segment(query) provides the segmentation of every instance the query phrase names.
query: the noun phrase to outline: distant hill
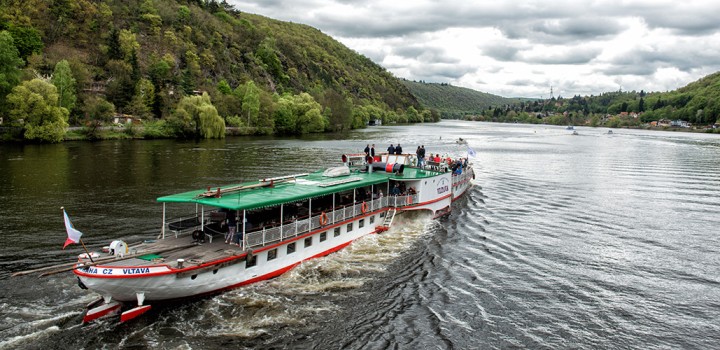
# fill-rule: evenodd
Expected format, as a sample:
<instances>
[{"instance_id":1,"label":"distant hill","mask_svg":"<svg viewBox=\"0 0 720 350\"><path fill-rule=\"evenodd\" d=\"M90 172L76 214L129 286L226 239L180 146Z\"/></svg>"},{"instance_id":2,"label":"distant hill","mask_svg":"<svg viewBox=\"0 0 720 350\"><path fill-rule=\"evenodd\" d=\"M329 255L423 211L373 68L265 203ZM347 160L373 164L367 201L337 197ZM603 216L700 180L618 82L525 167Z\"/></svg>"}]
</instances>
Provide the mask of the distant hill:
<instances>
[{"instance_id":1,"label":"distant hill","mask_svg":"<svg viewBox=\"0 0 720 350\"><path fill-rule=\"evenodd\" d=\"M518 103L522 101L530 101L530 99L511 98L507 98L462 87L458 87L443 83L428 83L406 80L402 80L402 82L425 108L435 109L440 112L443 118L461 118L466 115L471 114L478 114L491 107L496 107L511 104Z\"/></svg>"},{"instance_id":2,"label":"distant hill","mask_svg":"<svg viewBox=\"0 0 720 350\"><path fill-rule=\"evenodd\" d=\"M666 92L624 91L606 92L596 96L574 96L570 98L559 97L530 103L520 103L500 108L496 108L472 119L508 122L532 122L561 125L567 124L618 127L639 127L654 121L668 120L689 122L693 127L703 128L720 123L720 72L716 72L700 79L676 90Z\"/></svg>"}]
</instances>

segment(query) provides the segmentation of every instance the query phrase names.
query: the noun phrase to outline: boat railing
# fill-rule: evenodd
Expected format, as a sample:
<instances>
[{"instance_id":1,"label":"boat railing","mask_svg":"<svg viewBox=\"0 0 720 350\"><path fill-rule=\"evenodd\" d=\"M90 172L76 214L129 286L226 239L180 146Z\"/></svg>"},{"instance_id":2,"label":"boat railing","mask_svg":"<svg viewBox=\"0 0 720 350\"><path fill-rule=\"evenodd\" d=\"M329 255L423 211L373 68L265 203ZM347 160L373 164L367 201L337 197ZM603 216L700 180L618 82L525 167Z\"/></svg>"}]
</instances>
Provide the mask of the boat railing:
<instances>
[{"instance_id":1,"label":"boat railing","mask_svg":"<svg viewBox=\"0 0 720 350\"><path fill-rule=\"evenodd\" d=\"M334 223L339 222L345 220L346 217L344 208L340 208L333 211L331 216L329 216L329 218L333 224Z\"/></svg>"},{"instance_id":2,"label":"boat railing","mask_svg":"<svg viewBox=\"0 0 720 350\"><path fill-rule=\"evenodd\" d=\"M321 214L310 218L310 229L308 230L313 230L321 226L320 222L320 218Z\"/></svg>"},{"instance_id":3,"label":"boat railing","mask_svg":"<svg viewBox=\"0 0 720 350\"><path fill-rule=\"evenodd\" d=\"M321 212L309 218L299 219L285 224L281 226L259 228L253 231L246 233L246 243L248 247L253 247L262 246L266 244L293 237L322 227L328 225L343 221L363 214L362 210L363 202L355 204L351 204L347 206L338 208L329 212ZM366 203L368 210L377 210L388 206L389 197L382 197ZM328 216L325 225L321 225L321 217L324 215Z\"/></svg>"},{"instance_id":4,"label":"boat railing","mask_svg":"<svg viewBox=\"0 0 720 350\"><path fill-rule=\"evenodd\" d=\"M297 220L293 222L282 226L282 235L283 239L286 238L294 236L297 232L298 224L299 220Z\"/></svg>"},{"instance_id":5,"label":"boat railing","mask_svg":"<svg viewBox=\"0 0 720 350\"><path fill-rule=\"evenodd\" d=\"M419 194L415 194L413 195L404 195L392 196L390 199L390 205L397 208L398 207L402 207L412 205L419 203Z\"/></svg>"},{"instance_id":6,"label":"boat railing","mask_svg":"<svg viewBox=\"0 0 720 350\"><path fill-rule=\"evenodd\" d=\"M262 246L264 243L264 229L260 229L262 230L251 232L246 234L245 240L248 247Z\"/></svg>"},{"instance_id":7,"label":"boat railing","mask_svg":"<svg viewBox=\"0 0 720 350\"><path fill-rule=\"evenodd\" d=\"M349 207L345 207L344 210L345 217L349 218L354 216L355 210L355 206L347 206Z\"/></svg>"},{"instance_id":8,"label":"boat railing","mask_svg":"<svg viewBox=\"0 0 720 350\"><path fill-rule=\"evenodd\" d=\"M304 232L305 232L309 231L310 223L310 219L302 219L304 220L300 220L296 221L296 228L295 233Z\"/></svg>"},{"instance_id":9,"label":"boat railing","mask_svg":"<svg viewBox=\"0 0 720 350\"><path fill-rule=\"evenodd\" d=\"M281 233L281 228L282 227L278 226L277 227L273 227L265 230L264 233L263 243L279 241L282 238Z\"/></svg>"}]
</instances>

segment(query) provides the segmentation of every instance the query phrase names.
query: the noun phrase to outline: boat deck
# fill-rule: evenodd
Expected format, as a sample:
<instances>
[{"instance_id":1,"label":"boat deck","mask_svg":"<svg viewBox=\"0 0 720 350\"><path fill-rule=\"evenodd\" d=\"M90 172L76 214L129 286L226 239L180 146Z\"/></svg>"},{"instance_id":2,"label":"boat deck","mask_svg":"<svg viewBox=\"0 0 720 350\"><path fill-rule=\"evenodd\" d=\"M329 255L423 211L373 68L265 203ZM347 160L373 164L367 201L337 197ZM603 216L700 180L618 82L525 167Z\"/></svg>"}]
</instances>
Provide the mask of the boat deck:
<instances>
[{"instance_id":1,"label":"boat deck","mask_svg":"<svg viewBox=\"0 0 720 350\"><path fill-rule=\"evenodd\" d=\"M133 246L129 248L129 254L134 255L136 251L140 256L133 258L105 263L99 264L103 266L123 267L140 266L167 265L173 268L177 267L177 259L184 259L184 266L187 267L243 254L244 252L240 247L228 244L226 244L222 236L215 236L211 244L208 240L202 243L192 246L193 238L189 235L182 235L178 237L171 237L153 242L143 243ZM167 251L151 254L160 250L165 250ZM143 252L149 252L150 254L141 255Z\"/></svg>"}]
</instances>

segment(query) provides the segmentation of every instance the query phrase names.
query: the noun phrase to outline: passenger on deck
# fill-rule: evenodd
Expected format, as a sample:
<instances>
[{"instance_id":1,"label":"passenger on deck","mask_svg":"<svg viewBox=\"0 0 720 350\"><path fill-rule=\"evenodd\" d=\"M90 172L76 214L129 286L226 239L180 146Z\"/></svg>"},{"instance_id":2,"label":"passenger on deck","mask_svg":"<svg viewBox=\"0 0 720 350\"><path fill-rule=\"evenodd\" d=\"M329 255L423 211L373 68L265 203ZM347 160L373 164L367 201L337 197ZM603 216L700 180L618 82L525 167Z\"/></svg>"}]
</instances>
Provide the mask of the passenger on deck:
<instances>
[{"instance_id":1,"label":"passenger on deck","mask_svg":"<svg viewBox=\"0 0 720 350\"><path fill-rule=\"evenodd\" d=\"M401 191L398 183L395 183L395 184L391 190L391 192L390 194L394 196L397 196L401 194Z\"/></svg>"},{"instance_id":2,"label":"passenger on deck","mask_svg":"<svg viewBox=\"0 0 720 350\"><path fill-rule=\"evenodd\" d=\"M366 156L370 154L370 144L367 144L364 150L364 152Z\"/></svg>"},{"instance_id":3,"label":"passenger on deck","mask_svg":"<svg viewBox=\"0 0 720 350\"><path fill-rule=\"evenodd\" d=\"M392 143L388 148L387 150L389 155L390 154L391 155L395 153L395 148Z\"/></svg>"},{"instance_id":4,"label":"passenger on deck","mask_svg":"<svg viewBox=\"0 0 720 350\"><path fill-rule=\"evenodd\" d=\"M399 155L402 154L402 148L400 144L399 143L395 149L395 154Z\"/></svg>"},{"instance_id":5,"label":"passenger on deck","mask_svg":"<svg viewBox=\"0 0 720 350\"><path fill-rule=\"evenodd\" d=\"M374 158L375 156L375 144L372 144L371 148L370 149L370 156Z\"/></svg>"},{"instance_id":6,"label":"passenger on deck","mask_svg":"<svg viewBox=\"0 0 720 350\"><path fill-rule=\"evenodd\" d=\"M424 145L423 145L421 146L420 146L417 152L418 160L418 166L421 167L425 164L425 152Z\"/></svg>"}]
</instances>

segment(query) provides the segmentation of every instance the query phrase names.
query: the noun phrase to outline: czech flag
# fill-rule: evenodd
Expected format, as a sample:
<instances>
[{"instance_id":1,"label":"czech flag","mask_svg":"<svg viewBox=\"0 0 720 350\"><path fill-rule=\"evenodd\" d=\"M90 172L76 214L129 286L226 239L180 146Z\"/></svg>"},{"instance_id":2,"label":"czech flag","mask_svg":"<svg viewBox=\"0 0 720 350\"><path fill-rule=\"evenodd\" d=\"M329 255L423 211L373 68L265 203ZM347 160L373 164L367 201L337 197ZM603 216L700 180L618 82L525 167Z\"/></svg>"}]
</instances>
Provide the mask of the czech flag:
<instances>
[{"instance_id":1,"label":"czech flag","mask_svg":"<svg viewBox=\"0 0 720 350\"><path fill-rule=\"evenodd\" d=\"M63 249L68 245L72 243L79 243L82 235L82 233L73 227L67 214L63 207L64 222L68 237L65 242Z\"/></svg>"}]
</instances>

